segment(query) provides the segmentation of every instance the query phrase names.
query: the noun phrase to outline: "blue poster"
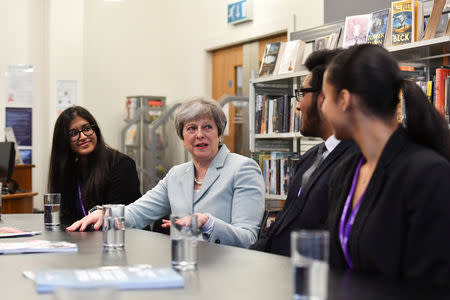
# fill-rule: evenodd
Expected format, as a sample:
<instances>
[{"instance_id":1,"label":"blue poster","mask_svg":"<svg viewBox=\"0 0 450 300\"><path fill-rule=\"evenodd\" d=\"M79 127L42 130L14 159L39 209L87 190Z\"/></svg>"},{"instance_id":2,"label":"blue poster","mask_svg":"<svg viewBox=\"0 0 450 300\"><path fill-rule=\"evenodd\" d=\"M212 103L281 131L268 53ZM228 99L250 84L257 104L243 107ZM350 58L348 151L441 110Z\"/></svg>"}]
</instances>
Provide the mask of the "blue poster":
<instances>
[{"instance_id":1,"label":"blue poster","mask_svg":"<svg viewBox=\"0 0 450 300\"><path fill-rule=\"evenodd\" d=\"M12 127L15 135L18 146L32 146L32 108L6 108L6 127Z\"/></svg>"}]
</instances>

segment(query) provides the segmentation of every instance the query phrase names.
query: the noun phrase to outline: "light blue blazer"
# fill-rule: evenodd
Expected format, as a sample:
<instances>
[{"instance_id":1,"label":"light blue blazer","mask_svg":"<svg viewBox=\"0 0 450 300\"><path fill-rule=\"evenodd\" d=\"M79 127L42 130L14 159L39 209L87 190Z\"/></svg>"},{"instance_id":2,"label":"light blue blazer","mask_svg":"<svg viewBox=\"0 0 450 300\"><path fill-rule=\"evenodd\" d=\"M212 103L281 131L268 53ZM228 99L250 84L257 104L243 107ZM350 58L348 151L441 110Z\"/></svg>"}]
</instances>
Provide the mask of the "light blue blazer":
<instances>
[{"instance_id":1,"label":"light blue blazer","mask_svg":"<svg viewBox=\"0 0 450 300\"><path fill-rule=\"evenodd\" d=\"M158 184L139 199L126 207L125 218L127 227L143 228L153 221L157 220L170 213L180 215L193 212L210 214L214 221L214 228L210 235L203 234L203 239L207 241L246 248L256 241L260 223L264 212L264 184L260 168L252 159L230 152L227 147L223 145L207 170L198 198L194 201L193 197L194 181L194 166L192 161L172 167L168 173Z\"/></svg>"}]
</instances>

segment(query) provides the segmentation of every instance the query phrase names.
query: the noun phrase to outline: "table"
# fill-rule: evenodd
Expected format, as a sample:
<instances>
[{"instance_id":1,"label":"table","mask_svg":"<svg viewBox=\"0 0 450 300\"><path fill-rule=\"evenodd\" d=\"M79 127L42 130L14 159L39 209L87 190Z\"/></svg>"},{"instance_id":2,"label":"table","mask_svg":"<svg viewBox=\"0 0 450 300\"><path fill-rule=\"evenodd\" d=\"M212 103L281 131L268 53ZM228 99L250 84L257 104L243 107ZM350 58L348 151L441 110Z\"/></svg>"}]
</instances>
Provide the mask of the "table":
<instances>
[{"instance_id":1,"label":"table","mask_svg":"<svg viewBox=\"0 0 450 300\"><path fill-rule=\"evenodd\" d=\"M0 273L1 299L53 299L51 294L37 294L34 283L22 276L22 271L62 268L90 268L108 265L150 264L156 267L168 267L171 263L170 239L167 235L136 229L127 229L125 239L125 252L104 252L102 248L102 232L66 232L59 229L53 230L46 230L43 225L43 214L13 214L1 216L0 226L12 226L25 230L43 230L42 236L4 239L0 241L17 241L35 238L51 240L62 240L78 243L78 253L53 253L0 255ZM286 257L223 245L200 242L198 248L198 271L182 272L185 282L185 289L163 290L117 291L117 299L194 299L198 300L227 299L292 299L292 273L290 259ZM432 288L418 284L414 285L344 272L330 271L329 278L329 299L444 299L450 297L450 289Z\"/></svg>"}]
</instances>

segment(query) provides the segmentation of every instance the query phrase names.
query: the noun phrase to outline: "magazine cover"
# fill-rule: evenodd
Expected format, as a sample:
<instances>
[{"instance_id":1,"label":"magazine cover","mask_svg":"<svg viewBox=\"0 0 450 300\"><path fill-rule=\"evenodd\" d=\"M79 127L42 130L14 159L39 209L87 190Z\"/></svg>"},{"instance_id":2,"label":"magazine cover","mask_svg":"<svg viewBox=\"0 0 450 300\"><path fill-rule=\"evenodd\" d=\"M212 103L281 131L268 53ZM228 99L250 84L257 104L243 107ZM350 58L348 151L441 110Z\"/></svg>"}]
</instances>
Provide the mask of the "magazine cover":
<instances>
[{"instance_id":1,"label":"magazine cover","mask_svg":"<svg viewBox=\"0 0 450 300\"><path fill-rule=\"evenodd\" d=\"M360 15L350 16L346 17L345 22L344 37L343 44L343 48L347 48L354 45L359 44L363 44L367 42L367 37L369 30L369 24L371 17L369 13L364 15Z\"/></svg>"},{"instance_id":2,"label":"magazine cover","mask_svg":"<svg viewBox=\"0 0 450 300\"><path fill-rule=\"evenodd\" d=\"M33 236L34 235L41 234L41 231L23 231L19 229L11 227L0 227L0 238L13 237Z\"/></svg>"},{"instance_id":3,"label":"magazine cover","mask_svg":"<svg viewBox=\"0 0 450 300\"><path fill-rule=\"evenodd\" d=\"M259 73L259 77L260 76L272 75L275 69L276 64L278 55L280 48L281 42L277 42L275 43L266 44L266 46L261 65Z\"/></svg>"},{"instance_id":4,"label":"magazine cover","mask_svg":"<svg viewBox=\"0 0 450 300\"><path fill-rule=\"evenodd\" d=\"M63 241L34 240L28 240L30 241L16 242L10 242L0 243L0 254L28 253L33 253L56 252L77 252L77 244Z\"/></svg>"},{"instance_id":5,"label":"magazine cover","mask_svg":"<svg viewBox=\"0 0 450 300\"><path fill-rule=\"evenodd\" d=\"M326 36L318 38L314 41L314 51L324 50L328 48L327 47L330 36Z\"/></svg>"},{"instance_id":6,"label":"magazine cover","mask_svg":"<svg viewBox=\"0 0 450 300\"><path fill-rule=\"evenodd\" d=\"M37 271L35 275L36 286L38 293L48 293L58 288L79 288L81 289L105 287L111 287L128 290L145 289L153 289L184 288L184 281L183 277L171 268L153 268L149 265L138 265L136 266L124 267L114 266L102 267L90 269L61 269Z\"/></svg>"},{"instance_id":7,"label":"magazine cover","mask_svg":"<svg viewBox=\"0 0 450 300\"><path fill-rule=\"evenodd\" d=\"M377 45L384 46L384 43L388 24L390 9L386 9L375 12L372 13L371 20L369 28L369 32L367 40L367 43Z\"/></svg>"},{"instance_id":8,"label":"magazine cover","mask_svg":"<svg viewBox=\"0 0 450 300\"><path fill-rule=\"evenodd\" d=\"M405 44L410 43L414 40L413 34L414 20L413 16L414 8L413 4L414 0L406 0L402 1L396 1L392 2L392 36L391 40L392 42L392 46Z\"/></svg>"},{"instance_id":9,"label":"magazine cover","mask_svg":"<svg viewBox=\"0 0 450 300\"><path fill-rule=\"evenodd\" d=\"M303 52L306 43L300 40L294 40L296 41L291 41L284 43L284 50L282 51L282 55L279 67L278 74L290 73L291 72L298 71L302 60Z\"/></svg>"}]
</instances>

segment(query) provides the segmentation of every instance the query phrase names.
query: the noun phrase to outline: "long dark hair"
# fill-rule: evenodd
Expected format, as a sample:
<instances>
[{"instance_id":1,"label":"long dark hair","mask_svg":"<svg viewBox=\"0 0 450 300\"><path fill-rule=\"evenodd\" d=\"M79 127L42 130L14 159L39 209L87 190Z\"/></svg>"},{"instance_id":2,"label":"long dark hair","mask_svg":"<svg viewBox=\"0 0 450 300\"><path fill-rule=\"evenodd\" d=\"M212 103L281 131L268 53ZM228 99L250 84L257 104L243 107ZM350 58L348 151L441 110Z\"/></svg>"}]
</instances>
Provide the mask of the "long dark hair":
<instances>
[{"instance_id":1,"label":"long dark hair","mask_svg":"<svg viewBox=\"0 0 450 300\"><path fill-rule=\"evenodd\" d=\"M91 124L95 132L97 139L96 147L88 157L87 162L87 169L88 173L82 184L82 200L84 205L87 210L96 205L101 203L103 191L111 165L117 152L106 145L97 122L94 118L85 108L79 106L76 106L65 109L60 115L56 121L54 129L48 181L48 188L49 192L62 193L61 208L61 214L67 223L74 221L77 217L75 211L75 202L78 198L77 189L77 180L81 178L81 167L76 153L71 149L69 136L67 134L71 123L77 116L83 118Z\"/></svg>"},{"instance_id":2,"label":"long dark hair","mask_svg":"<svg viewBox=\"0 0 450 300\"><path fill-rule=\"evenodd\" d=\"M434 107L428 101L424 93L414 82L402 79L397 61L387 50L380 46L365 44L352 47L335 57L327 69L327 80L335 87L337 92L346 89L351 93L358 95L362 102L362 106L366 113L388 120L394 117L399 100L400 90L402 91L406 110L406 130L410 138L417 143L429 147L450 160L450 132L444 119Z\"/></svg>"}]
</instances>

